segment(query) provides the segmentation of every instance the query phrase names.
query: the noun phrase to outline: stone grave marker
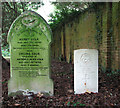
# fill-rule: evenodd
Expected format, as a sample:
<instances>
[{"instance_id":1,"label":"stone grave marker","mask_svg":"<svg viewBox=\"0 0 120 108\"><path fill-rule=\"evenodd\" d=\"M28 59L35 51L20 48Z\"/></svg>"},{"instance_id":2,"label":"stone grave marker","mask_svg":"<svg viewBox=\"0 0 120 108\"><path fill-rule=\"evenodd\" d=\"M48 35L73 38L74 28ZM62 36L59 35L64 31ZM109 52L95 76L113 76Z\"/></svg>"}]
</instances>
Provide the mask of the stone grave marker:
<instances>
[{"instance_id":1,"label":"stone grave marker","mask_svg":"<svg viewBox=\"0 0 120 108\"><path fill-rule=\"evenodd\" d=\"M87 92L94 92L94 93L98 92L98 51L94 49L78 49L80 50L75 50L74 53L74 90L75 94L79 94Z\"/></svg>"},{"instance_id":2,"label":"stone grave marker","mask_svg":"<svg viewBox=\"0 0 120 108\"><path fill-rule=\"evenodd\" d=\"M12 24L8 34L8 40L10 48L10 55L11 53L10 61L11 77L9 81L8 88L8 92L10 93L18 91L31 91L36 93L41 92L50 93L48 94L53 95L53 82L50 78L50 46L52 35L51 36L51 31L48 25L44 19L39 15L36 13L32 11L26 11L17 18Z\"/></svg>"}]
</instances>

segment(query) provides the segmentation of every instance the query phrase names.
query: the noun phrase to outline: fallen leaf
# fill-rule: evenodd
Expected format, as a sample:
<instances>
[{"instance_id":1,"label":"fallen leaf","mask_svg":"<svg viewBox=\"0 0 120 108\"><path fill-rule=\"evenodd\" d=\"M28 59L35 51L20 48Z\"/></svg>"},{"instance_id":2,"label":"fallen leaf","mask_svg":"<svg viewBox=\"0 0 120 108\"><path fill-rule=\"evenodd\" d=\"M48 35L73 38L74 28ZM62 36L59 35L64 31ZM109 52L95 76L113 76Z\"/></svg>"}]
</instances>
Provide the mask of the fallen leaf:
<instances>
[{"instance_id":1,"label":"fallen leaf","mask_svg":"<svg viewBox=\"0 0 120 108\"><path fill-rule=\"evenodd\" d=\"M16 104L18 103L14 104L14 106L20 106L22 104Z\"/></svg>"}]
</instances>

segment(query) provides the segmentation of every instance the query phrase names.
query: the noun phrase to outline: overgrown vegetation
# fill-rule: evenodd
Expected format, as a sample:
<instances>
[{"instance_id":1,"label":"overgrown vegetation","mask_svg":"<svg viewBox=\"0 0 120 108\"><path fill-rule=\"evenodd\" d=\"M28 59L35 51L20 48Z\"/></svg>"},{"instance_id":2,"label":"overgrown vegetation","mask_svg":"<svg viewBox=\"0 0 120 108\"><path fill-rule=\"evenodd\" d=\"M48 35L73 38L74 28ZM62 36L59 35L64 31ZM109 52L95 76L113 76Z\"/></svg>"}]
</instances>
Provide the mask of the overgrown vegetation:
<instances>
[{"instance_id":1,"label":"overgrown vegetation","mask_svg":"<svg viewBox=\"0 0 120 108\"><path fill-rule=\"evenodd\" d=\"M78 2L54 2L56 3L52 3L55 5L56 9L54 13L50 14L51 19L49 20L50 26L52 29L53 30L59 26L57 25L61 26L59 25L63 25L63 24L73 20L73 19L77 17L82 13L83 13L83 11L87 9L87 8L91 6L91 3L88 3L84 2L86 3Z\"/></svg>"},{"instance_id":2,"label":"overgrown vegetation","mask_svg":"<svg viewBox=\"0 0 120 108\"><path fill-rule=\"evenodd\" d=\"M50 26L51 27L53 31L59 26L59 27L63 25L65 24L63 23L67 23L71 21L72 21L80 15L84 13L84 12L88 10L91 11L95 11L97 14L98 10L98 8L97 10L98 6L105 4L103 2L99 3L93 2L53 2L55 3L51 3L55 5L56 9L54 13L51 13L49 17L52 19L49 20Z\"/></svg>"}]
</instances>

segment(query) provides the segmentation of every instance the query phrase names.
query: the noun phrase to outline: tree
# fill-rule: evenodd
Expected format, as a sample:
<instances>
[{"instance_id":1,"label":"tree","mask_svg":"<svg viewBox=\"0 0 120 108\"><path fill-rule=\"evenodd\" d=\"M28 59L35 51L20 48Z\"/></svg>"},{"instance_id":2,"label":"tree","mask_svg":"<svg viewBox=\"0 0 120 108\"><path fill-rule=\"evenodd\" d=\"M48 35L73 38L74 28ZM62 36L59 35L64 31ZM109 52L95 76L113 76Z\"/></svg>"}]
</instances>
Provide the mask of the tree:
<instances>
[{"instance_id":1,"label":"tree","mask_svg":"<svg viewBox=\"0 0 120 108\"><path fill-rule=\"evenodd\" d=\"M53 30L57 27L58 24L63 23L64 23L64 20L66 22L72 19L69 17L73 17L74 18L82 12L91 5L91 3L81 2L54 2L51 4L54 4L56 8L56 11L54 13L50 14L51 19L49 21L50 25Z\"/></svg>"}]
</instances>

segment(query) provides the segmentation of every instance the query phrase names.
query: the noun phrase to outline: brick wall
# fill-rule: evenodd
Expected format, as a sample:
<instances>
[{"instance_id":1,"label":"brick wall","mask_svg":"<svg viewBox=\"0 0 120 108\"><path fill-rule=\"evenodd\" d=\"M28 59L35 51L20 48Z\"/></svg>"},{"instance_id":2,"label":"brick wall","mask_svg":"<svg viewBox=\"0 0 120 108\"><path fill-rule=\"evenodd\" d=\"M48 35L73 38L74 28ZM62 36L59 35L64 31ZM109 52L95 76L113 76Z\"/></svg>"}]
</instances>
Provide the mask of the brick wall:
<instances>
[{"instance_id":1,"label":"brick wall","mask_svg":"<svg viewBox=\"0 0 120 108\"><path fill-rule=\"evenodd\" d=\"M77 18L76 18L72 21L68 23L63 24L63 26L56 28L56 29L53 33L52 55L52 56L54 59L65 60L65 61L74 63L74 50L79 49L98 49L99 53L99 65L104 71L109 70L107 71L111 70L115 71L120 69L120 31L119 33L120 27L120 3L106 3L103 5L98 6L98 11L87 11L82 14Z\"/></svg>"}]
</instances>

